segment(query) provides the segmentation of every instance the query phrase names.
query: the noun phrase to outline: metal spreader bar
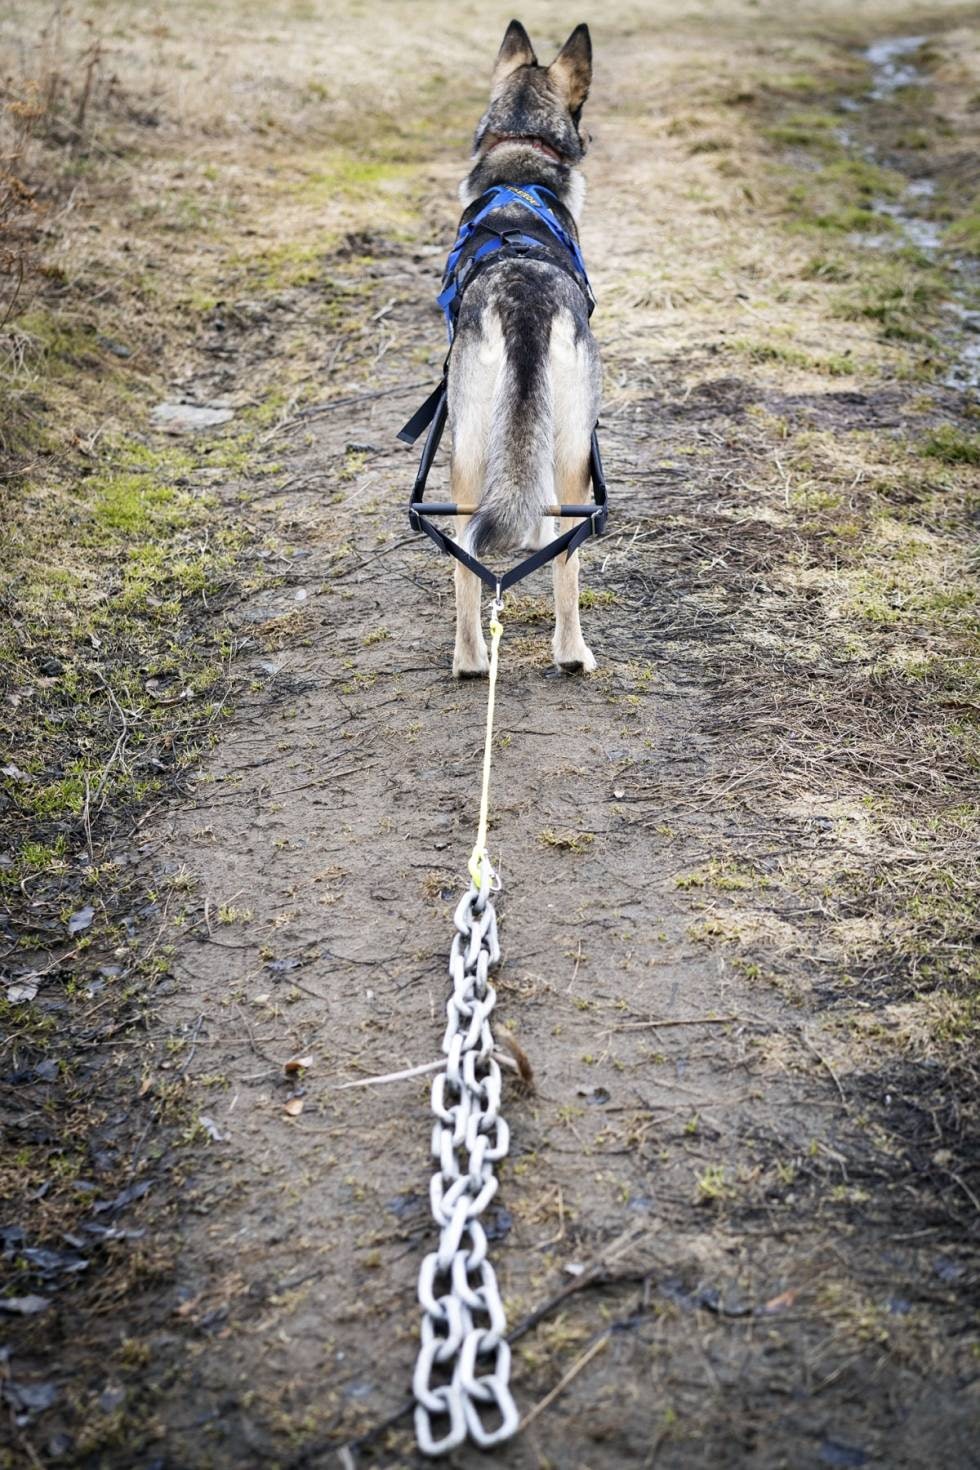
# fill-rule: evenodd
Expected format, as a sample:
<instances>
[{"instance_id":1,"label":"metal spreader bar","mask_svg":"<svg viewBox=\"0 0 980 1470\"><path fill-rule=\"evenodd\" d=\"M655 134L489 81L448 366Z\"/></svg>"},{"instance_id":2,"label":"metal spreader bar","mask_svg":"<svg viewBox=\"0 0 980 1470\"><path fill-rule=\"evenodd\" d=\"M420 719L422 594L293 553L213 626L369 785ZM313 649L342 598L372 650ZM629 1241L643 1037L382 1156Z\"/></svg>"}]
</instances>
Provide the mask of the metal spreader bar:
<instances>
[{"instance_id":1,"label":"metal spreader bar","mask_svg":"<svg viewBox=\"0 0 980 1470\"><path fill-rule=\"evenodd\" d=\"M476 505L468 505L412 500L409 507L410 512L432 516L475 515L480 507ZM544 508L540 513L542 517L584 518L594 516L597 510L596 502L586 504L553 505Z\"/></svg>"}]
</instances>

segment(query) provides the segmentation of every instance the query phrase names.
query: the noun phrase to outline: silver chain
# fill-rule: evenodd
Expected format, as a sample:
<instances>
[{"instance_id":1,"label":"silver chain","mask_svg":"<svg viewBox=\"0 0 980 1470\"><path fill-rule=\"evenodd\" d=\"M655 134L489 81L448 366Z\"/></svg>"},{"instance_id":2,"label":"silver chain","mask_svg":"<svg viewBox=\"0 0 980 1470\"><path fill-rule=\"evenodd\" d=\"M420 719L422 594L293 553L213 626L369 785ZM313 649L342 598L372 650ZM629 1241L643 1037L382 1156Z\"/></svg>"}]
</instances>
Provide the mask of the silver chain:
<instances>
[{"instance_id":1,"label":"silver chain","mask_svg":"<svg viewBox=\"0 0 980 1470\"><path fill-rule=\"evenodd\" d=\"M498 1190L493 1166L508 1153L509 1129L500 1114L501 1070L494 1057L490 1018L497 996L487 974L499 959L496 914L490 898L492 871L484 855L479 887L474 882L455 910L449 971L452 981L443 1046L446 1068L435 1076L432 1088L432 1153L439 1165L430 1182L431 1211L440 1231L439 1247L423 1259L417 1288L422 1309L421 1346L413 1377L416 1438L423 1455L444 1455L469 1438L483 1449L512 1437L518 1426L518 1412L508 1386L510 1361L504 1309L493 1268L487 1256L487 1236L479 1218Z\"/></svg>"}]
</instances>

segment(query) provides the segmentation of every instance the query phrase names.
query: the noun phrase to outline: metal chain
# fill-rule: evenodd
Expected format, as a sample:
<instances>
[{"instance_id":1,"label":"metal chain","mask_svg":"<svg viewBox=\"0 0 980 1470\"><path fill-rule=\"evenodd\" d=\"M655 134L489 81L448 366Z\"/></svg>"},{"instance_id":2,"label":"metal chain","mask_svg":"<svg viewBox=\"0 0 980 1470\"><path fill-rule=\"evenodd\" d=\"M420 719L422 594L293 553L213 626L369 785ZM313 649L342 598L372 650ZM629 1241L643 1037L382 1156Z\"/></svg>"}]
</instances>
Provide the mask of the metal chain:
<instances>
[{"instance_id":1,"label":"metal chain","mask_svg":"<svg viewBox=\"0 0 980 1470\"><path fill-rule=\"evenodd\" d=\"M432 1213L440 1232L439 1247L423 1259L417 1288L422 1309L421 1346L413 1378L416 1438L423 1455L440 1456L461 1445L468 1436L483 1449L512 1437L518 1426L518 1412L508 1386L510 1365L504 1309L493 1268L487 1257L487 1237L479 1219L499 1187L493 1166L508 1153L509 1129L500 1112L501 1070L493 1055L494 1045L490 1022L497 995L487 976L499 959L496 912L490 898L495 879L484 845L497 647L501 632L498 599L493 606L491 670L480 838L470 866L472 885L456 907L449 970L453 988L446 1005L447 1023L442 1046L447 1061L432 1084L432 1154L439 1164L429 1183Z\"/></svg>"}]
</instances>

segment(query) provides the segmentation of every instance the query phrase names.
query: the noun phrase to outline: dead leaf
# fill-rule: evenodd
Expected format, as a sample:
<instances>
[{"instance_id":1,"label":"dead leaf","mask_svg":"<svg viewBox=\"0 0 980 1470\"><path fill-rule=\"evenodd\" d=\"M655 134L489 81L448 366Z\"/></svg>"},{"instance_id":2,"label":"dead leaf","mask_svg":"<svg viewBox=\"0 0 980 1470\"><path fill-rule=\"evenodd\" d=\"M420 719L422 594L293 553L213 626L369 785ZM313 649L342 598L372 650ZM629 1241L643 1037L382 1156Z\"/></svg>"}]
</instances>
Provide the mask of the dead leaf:
<instances>
[{"instance_id":1,"label":"dead leaf","mask_svg":"<svg viewBox=\"0 0 980 1470\"><path fill-rule=\"evenodd\" d=\"M313 1056L305 1056L288 1060L284 1065L284 1072L288 1075L292 1075L307 1070L313 1066L314 1060Z\"/></svg>"},{"instance_id":2,"label":"dead leaf","mask_svg":"<svg viewBox=\"0 0 980 1470\"><path fill-rule=\"evenodd\" d=\"M152 1087L152 1078L148 1076L143 1079L143 1080L138 1091L138 1097L145 1097Z\"/></svg>"},{"instance_id":3,"label":"dead leaf","mask_svg":"<svg viewBox=\"0 0 980 1470\"><path fill-rule=\"evenodd\" d=\"M94 918L94 910L92 906L87 905L70 916L67 927L69 935L73 936L83 932L91 926Z\"/></svg>"},{"instance_id":4,"label":"dead leaf","mask_svg":"<svg viewBox=\"0 0 980 1470\"><path fill-rule=\"evenodd\" d=\"M9 986L6 992L6 998L9 1003L14 1004L32 1001L36 997L39 987L36 979L29 977L24 977L20 983Z\"/></svg>"},{"instance_id":5,"label":"dead leaf","mask_svg":"<svg viewBox=\"0 0 980 1470\"><path fill-rule=\"evenodd\" d=\"M511 1055L517 1065L520 1079L525 1088L532 1092L535 1091L535 1080L532 1066L528 1057L513 1035L506 1030L502 1030L499 1035L499 1045Z\"/></svg>"},{"instance_id":6,"label":"dead leaf","mask_svg":"<svg viewBox=\"0 0 980 1470\"><path fill-rule=\"evenodd\" d=\"M789 1289L764 1303L762 1310L766 1313L775 1313L788 1308L794 1305L798 1294L797 1289Z\"/></svg>"},{"instance_id":7,"label":"dead leaf","mask_svg":"<svg viewBox=\"0 0 980 1470\"><path fill-rule=\"evenodd\" d=\"M287 1099L284 1105L284 1110L286 1114L292 1117L297 1117L302 1113L304 1106L304 1100L299 1097L292 1097Z\"/></svg>"},{"instance_id":8,"label":"dead leaf","mask_svg":"<svg viewBox=\"0 0 980 1470\"><path fill-rule=\"evenodd\" d=\"M0 1310L8 1313L20 1315L34 1315L45 1311L50 1305L50 1301L38 1295L28 1295L23 1297L16 1297L0 1298Z\"/></svg>"}]
</instances>

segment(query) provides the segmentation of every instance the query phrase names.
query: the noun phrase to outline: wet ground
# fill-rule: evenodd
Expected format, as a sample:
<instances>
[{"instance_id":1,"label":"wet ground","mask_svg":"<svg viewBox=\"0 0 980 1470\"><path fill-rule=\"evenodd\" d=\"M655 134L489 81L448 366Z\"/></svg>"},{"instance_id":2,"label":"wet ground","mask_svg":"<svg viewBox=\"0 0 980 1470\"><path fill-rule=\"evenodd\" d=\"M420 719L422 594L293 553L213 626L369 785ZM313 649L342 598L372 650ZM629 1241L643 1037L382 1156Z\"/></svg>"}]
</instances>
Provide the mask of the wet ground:
<instances>
[{"instance_id":1,"label":"wet ground","mask_svg":"<svg viewBox=\"0 0 980 1470\"><path fill-rule=\"evenodd\" d=\"M853 242L873 251L897 251L911 246L933 263L945 245L942 224L922 211L936 195L936 179L923 167L907 180L903 196L899 200L875 197L871 208L890 222L886 233L865 232L852 237ZM980 385L980 300L974 262L968 257L948 262L954 274L954 293L945 306L950 319L945 335L952 345L953 358L944 374L944 385L975 396ZM843 97L839 105L844 113L859 114L869 105L884 103L905 92L929 87L928 77L919 61L928 37L915 35L890 37L874 42L864 53L871 67L870 86L863 98ZM839 130L843 142L854 154L871 163L889 165L891 160L872 144L856 142L846 125Z\"/></svg>"}]
</instances>

